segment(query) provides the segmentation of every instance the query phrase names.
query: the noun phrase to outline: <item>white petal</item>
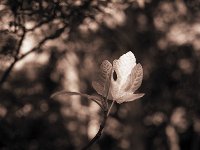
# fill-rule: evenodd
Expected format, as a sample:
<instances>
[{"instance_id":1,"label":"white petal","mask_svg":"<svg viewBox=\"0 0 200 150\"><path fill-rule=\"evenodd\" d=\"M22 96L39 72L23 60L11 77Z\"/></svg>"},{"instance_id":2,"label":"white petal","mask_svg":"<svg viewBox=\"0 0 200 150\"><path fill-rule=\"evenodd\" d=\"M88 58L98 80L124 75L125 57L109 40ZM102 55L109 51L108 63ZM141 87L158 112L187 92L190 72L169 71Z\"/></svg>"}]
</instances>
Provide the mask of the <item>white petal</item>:
<instances>
[{"instance_id":1,"label":"white petal","mask_svg":"<svg viewBox=\"0 0 200 150\"><path fill-rule=\"evenodd\" d=\"M126 81L127 78L131 72L131 71L136 64L136 60L134 54L130 51L120 57L118 60L114 60L113 63L113 69L116 71L118 79L116 80L120 79L118 80Z\"/></svg>"},{"instance_id":2,"label":"white petal","mask_svg":"<svg viewBox=\"0 0 200 150\"><path fill-rule=\"evenodd\" d=\"M113 99L117 99L123 95L124 93L124 83L125 85L128 78L131 73L132 69L136 64L136 60L134 54L130 51L120 57L118 60L114 60L113 63L113 67L112 71L111 80L110 92L113 98ZM116 80L115 78L116 75Z\"/></svg>"}]
</instances>

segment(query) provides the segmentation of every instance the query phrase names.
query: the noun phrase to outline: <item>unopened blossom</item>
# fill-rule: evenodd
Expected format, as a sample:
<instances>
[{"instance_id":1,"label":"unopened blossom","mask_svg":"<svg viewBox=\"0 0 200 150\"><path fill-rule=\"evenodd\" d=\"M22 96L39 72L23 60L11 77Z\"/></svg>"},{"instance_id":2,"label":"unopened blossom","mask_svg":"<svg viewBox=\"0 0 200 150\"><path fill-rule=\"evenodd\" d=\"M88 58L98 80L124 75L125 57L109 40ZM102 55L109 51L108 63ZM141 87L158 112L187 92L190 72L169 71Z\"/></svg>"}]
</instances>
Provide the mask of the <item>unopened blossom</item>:
<instances>
[{"instance_id":1,"label":"unopened blossom","mask_svg":"<svg viewBox=\"0 0 200 150\"><path fill-rule=\"evenodd\" d=\"M108 99L116 101L117 103L121 103L135 100L136 99L143 97L144 95L145 94L141 93L136 94L135 92L141 85L143 77L143 69L140 63L136 64L136 59L134 55L131 51L129 51L118 59L113 61L113 65L107 60L103 61L100 67L99 79L96 81L92 82L93 87L97 92L99 94L103 96L108 98Z\"/></svg>"}]
</instances>

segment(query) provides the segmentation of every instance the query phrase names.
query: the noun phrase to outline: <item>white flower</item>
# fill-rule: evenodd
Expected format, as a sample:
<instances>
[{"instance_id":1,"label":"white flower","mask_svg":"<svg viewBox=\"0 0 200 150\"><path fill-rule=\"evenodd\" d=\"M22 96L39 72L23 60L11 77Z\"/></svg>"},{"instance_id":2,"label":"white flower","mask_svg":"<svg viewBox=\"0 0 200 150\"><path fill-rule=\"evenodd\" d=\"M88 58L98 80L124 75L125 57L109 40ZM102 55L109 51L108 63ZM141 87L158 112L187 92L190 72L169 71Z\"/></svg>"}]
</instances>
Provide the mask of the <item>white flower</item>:
<instances>
[{"instance_id":1,"label":"white flower","mask_svg":"<svg viewBox=\"0 0 200 150\"><path fill-rule=\"evenodd\" d=\"M135 100L144 96L144 94L142 93L135 94L134 92L140 87L142 82L143 76L143 70L141 64L136 64L136 60L134 54L130 51L125 54L121 56L118 60L114 60L113 63L113 67L112 65L108 60L104 60L101 65L100 68L99 78L98 80L93 82L92 84L93 88L97 91L97 93L105 97L107 96L108 99L116 101L117 103L121 103Z\"/></svg>"}]
</instances>

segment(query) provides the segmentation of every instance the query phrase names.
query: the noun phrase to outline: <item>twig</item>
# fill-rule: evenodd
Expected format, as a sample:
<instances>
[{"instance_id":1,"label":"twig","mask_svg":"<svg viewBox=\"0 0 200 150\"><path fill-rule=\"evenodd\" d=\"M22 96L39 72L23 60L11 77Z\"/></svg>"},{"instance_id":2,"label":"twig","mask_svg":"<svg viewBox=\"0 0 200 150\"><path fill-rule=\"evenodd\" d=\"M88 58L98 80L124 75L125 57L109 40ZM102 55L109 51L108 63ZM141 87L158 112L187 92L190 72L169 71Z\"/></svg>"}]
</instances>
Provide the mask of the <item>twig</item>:
<instances>
[{"instance_id":1,"label":"twig","mask_svg":"<svg viewBox=\"0 0 200 150\"><path fill-rule=\"evenodd\" d=\"M107 115L107 118L109 116L110 112L115 101L113 100L109 109L106 115Z\"/></svg>"},{"instance_id":2,"label":"twig","mask_svg":"<svg viewBox=\"0 0 200 150\"><path fill-rule=\"evenodd\" d=\"M0 80L0 86L3 85L4 81L5 82L9 75L11 71L19 59L18 60L18 55L20 51L20 49L24 40L26 33L25 29L26 28L22 27L23 31L23 33L19 42L16 49L16 53L14 59L14 60L6 70L2 76Z\"/></svg>"},{"instance_id":3,"label":"twig","mask_svg":"<svg viewBox=\"0 0 200 150\"><path fill-rule=\"evenodd\" d=\"M93 138L82 150L87 150L89 148L100 138L106 123L108 117L112 107L114 103L114 100L108 110L104 110L103 113L103 119L100 125L100 127L97 133Z\"/></svg>"},{"instance_id":4,"label":"twig","mask_svg":"<svg viewBox=\"0 0 200 150\"><path fill-rule=\"evenodd\" d=\"M51 94L51 98L53 98L59 95L72 95L70 96L74 95L78 95L86 98L95 102L100 106L102 110L104 109L101 103L100 104L100 100L99 102L96 96L92 96L85 94L84 94L77 92L71 92L63 90L64 91L61 91L57 92L52 95Z\"/></svg>"},{"instance_id":5,"label":"twig","mask_svg":"<svg viewBox=\"0 0 200 150\"><path fill-rule=\"evenodd\" d=\"M35 47L29 51L24 54L20 56L16 56L18 55L17 53L14 60L6 70L2 76L0 80L0 86L4 85L3 84L9 76L11 71L12 71L12 70L16 63L31 53L36 51L38 49L46 42L49 40L54 39L60 36L63 32L67 26L66 24L65 26L59 29L54 33L49 36L44 38L44 39L39 42L38 46ZM25 36L25 33L22 37L22 39L20 41L20 45L18 47L17 52L19 53L21 46Z\"/></svg>"},{"instance_id":6,"label":"twig","mask_svg":"<svg viewBox=\"0 0 200 150\"><path fill-rule=\"evenodd\" d=\"M17 61L17 59L15 59L12 63L6 70L2 76L0 82L0 86L3 85L4 81L5 82L9 75L11 71L15 65Z\"/></svg>"},{"instance_id":7,"label":"twig","mask_svg":"<svg viewBox=\"0 0 200 150\"><path fill-rule=\"evenodd\" d=\"M103 120L97 133L94 137L82 150L86 150L94 144L101 136L103 130L105 126L107 118L108 118L107 113L107 111L104 111Z\"/></svg>"}]
</instances>

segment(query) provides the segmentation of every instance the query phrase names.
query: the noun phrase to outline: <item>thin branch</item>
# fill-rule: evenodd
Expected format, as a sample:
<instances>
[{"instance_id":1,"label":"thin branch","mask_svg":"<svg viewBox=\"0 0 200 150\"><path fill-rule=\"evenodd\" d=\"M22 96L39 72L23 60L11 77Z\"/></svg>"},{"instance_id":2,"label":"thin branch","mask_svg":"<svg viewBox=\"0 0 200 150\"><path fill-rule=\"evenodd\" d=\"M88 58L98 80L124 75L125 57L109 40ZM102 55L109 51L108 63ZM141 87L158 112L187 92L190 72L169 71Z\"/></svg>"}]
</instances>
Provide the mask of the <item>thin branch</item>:
<instances>
[{"instance_id":1,"label":"thin branch","mask_svg":"<svg viewBox=\"0 0 200 150\"><path fill-rule=\"evenodd\" d=\"M100 123L100 127L97 133L94 137L82 150L86 150L92 146L101 136L103 130L105 126L107 118L108 118L107 115L107 111L104 111L103 118L103 120L101 124Z\"/></svg>"},{"instance_id":2,"label":"thin branch","mask_svg":"<svg viewBox=\"0 0 200 150\"><path fill-rule=\"evenodd\" d=\"M91 96L87 94L84 94L77 92L61 91L60 91L58 92L57 92L50 96L50 98L53 98L59 95L70 95L68 96L72 95L70 96L74 95L78 95L84 97L97 103L102 109L103 110L104 109L101 103L101 100L99 100L98 101L97 96Z\"/></svg>"},{"instance_id":3,"label":"thin branch","mask_svg":"<svg viewBox=\"0 0 200 150\"><path fill-rule=\"evenodd\" d=\"M38 45L26 53L20 56L21 57L17 56L19 54L17 54L16 55L14 60L6 70L2 76L0 80L0 86L4 85L3 84L9 76L16 63L31 53L34 52L40 48L43 44L49 40L54 39L60 36L63 32L67 26L66 24L65 26L59 29L54 33L47 37L46 37L41 41L40 41ZM25 33L24 33L21 40L20 40L19 44L17 48L17 52L18 53L19 53L21 46L25 36Z\"/></svg>"},{"instance_id":4,"label":"thin branch","mask_svg":"<svg viewBox=\"0 0 200 150\"><path fill-rule=\"evenodd\" d=\"M54 17L50 18L46 20L41 21L33 27L31 29L27 29L27 32L29 32L33 31L38 28L45 24L47 24L51 22L54 18L52 18Z\"/></svg>"},{"instance_id":5,"label":"thin branch","mask_svg":"<svg viewBox=\"0 0 200 150\"><path fill-rule=\"evenodd\" d=\"M4 81L5 82L9 75L11 71L17 62L18 60L18 55L20 51L20 49L24 40L26 34L25 29L26 28L22 27L23 31L23 33L19 42L16 49L16 53L14 59L14 60L10 65L5 71L0 80L0 86L3 85Z\"/></svg>"},{"instance_id":6,"label":"thin branch","mask_svg":"<svg viewBox=\"0 0 200 150\"><path fill-rule=\"evenodd\" d=\"M4 81L5 82L9 75L11 71L15 65L17 61L17 60L16 58L6 70L2 76L0 81L0 85L3 85Z\"/></svg>"},{"instance_id":7,"label":"thin branch","mask_svg":"<svg viewBox=\"0 0 200 150\"><path fill-rule=\"evenodd\" d=\"M46 37L38 43L38 45L29 51L19 57L19 61L20 60L28 55L33 52L39 49L43 44L49 40L54 39L60 36L63 32L67 26L66 24L64 27L59 29L54 33L47 37Z\"/></svg>"},{"instance_id":8,"label":"thin branch","mask_svg":"<svg viewBox=\"0 0 200 150\"><path fill-rule=\"evenodd\" d=\"M108 117L114 103L114 99L110 107L103 111L103 119L100 125L100 127L97 133L93 138L94 139L90 139L92 140L81 150L86 150L92 146L101 136L106 123ZM107 97L106 95L105 101L107 102L108 95Z\"/></svg>"},{"instance_id":9,"label":"thin branch","mask_svg":"<svg viewBox=\"0 0 200 150\"><path fill-rule=\"evenodd\" d=\"M113 100L109 109L107 113L107 117L108 117L113 106L115 101Z\"/></svg>"},{"instance_id":10,"label":"thin branch","mask_svg":"<svg viewBox=\"0 0 200 150\"><path fill-rule=\"evenodd\" d=\"M16 53L16 57L17 57L19 53L23 42L26 35L26 30L24 26L21 26L21 27L23 31L23 33L19 42L17 46Z\"/></svg>"}]
</instances>

